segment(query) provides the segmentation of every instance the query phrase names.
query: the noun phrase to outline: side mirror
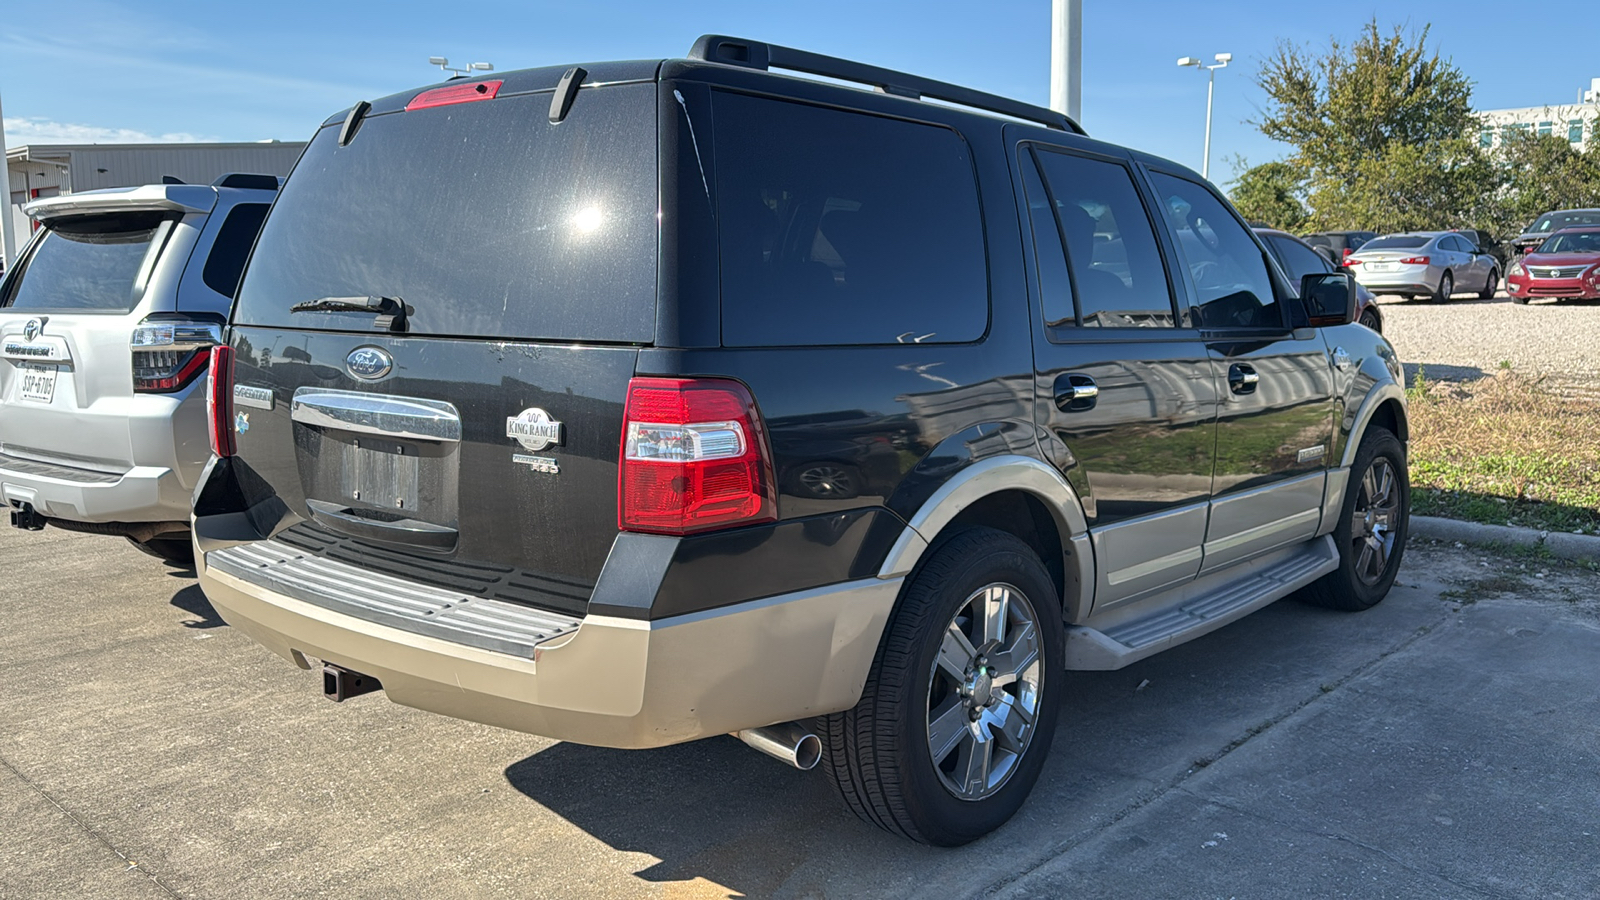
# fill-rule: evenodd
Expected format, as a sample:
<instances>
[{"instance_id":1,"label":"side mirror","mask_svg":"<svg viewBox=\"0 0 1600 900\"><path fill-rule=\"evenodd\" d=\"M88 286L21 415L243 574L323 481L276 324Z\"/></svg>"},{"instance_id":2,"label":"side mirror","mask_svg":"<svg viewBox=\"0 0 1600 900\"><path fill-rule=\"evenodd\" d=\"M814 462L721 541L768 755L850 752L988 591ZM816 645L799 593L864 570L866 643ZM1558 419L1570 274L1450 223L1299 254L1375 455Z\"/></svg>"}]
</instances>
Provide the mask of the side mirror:
<instances>
[{"instance_id":1,"label":"side mirror","mask_svg":"<svg viewBox=\"0 0 1600 900\"><path fill-rule=\"evenodd\" d=\"M1306 308L1310 323L1314 327L1325 327L1349 324L1356 321L1358 310L1358 295L1354 276L1344 272L1334 273L1314 273L1305 275L1301 280L1300 295Z\"/></svg>"}]
</instances>

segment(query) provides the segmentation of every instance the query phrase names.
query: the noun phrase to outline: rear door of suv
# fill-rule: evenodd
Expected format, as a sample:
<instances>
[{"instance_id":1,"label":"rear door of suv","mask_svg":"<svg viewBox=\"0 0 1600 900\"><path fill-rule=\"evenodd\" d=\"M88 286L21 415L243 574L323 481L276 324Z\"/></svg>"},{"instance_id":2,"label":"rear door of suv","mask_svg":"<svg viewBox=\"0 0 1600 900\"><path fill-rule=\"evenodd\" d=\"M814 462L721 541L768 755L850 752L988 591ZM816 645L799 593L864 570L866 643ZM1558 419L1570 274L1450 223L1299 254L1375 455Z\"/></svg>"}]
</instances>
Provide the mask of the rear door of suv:
<instances>
[{"instance_id":1,"label":"rear door of suv","mask_svg":"<svg viewBox=\"0 0 1600 900\"><path fill-rule=\"evenodd\" d=\"M1098 573L1093 609L1098 612L1193 578L1200 569L1212 477L1218 395L1202 334L1180 314L1164 249L1127 157L1104 145L1076 149L1029 141L1019 146L1018 158L1032 231L1038 285L1035 350L1038 420L1055 439L1049 442L1055 461L1077 488L1088 517Z\"/></svg>"},{"instance_id":2,"label":"rear door of suv","mask_svg":"<svg viewBox=\"0 0 1600 900\"><path fill-rule=\"evenodd\" d=\"M262 231L240 288L233 321L237 459L285 503L296 524L276 536L301 550L410 579L580 615L617 532L616 482L624 403L639 348L654 341L658 241L655 95L653 82L585 88L559 123L548 116L556 73L538 90L498 93L501 81L455 84L321 127L284 187Z\"/></svg>"}]
</instances>

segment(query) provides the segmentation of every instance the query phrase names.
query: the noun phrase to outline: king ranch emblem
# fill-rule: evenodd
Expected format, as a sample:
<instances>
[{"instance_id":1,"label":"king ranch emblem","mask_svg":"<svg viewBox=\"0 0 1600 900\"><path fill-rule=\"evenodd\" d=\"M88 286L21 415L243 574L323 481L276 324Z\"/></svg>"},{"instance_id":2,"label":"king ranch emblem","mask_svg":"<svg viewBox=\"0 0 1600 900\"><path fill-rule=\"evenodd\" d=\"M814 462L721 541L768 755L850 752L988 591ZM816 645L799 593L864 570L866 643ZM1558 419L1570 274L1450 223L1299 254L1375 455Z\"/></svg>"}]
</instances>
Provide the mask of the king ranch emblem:
<instances>
[{"instance_id":1,"label":"king ranch emblem","mask_svg":"<svg viewBox=\"0 0 1600 900\"><path fill-rule=\"evenodd\" d=\"M522 446L531 451L539 451L551 446L561 444L563 439L563 428L561 423L552 419L542 408L529 408L506 420L506 436L519 442Z\"/></svg>"}]
</instances>

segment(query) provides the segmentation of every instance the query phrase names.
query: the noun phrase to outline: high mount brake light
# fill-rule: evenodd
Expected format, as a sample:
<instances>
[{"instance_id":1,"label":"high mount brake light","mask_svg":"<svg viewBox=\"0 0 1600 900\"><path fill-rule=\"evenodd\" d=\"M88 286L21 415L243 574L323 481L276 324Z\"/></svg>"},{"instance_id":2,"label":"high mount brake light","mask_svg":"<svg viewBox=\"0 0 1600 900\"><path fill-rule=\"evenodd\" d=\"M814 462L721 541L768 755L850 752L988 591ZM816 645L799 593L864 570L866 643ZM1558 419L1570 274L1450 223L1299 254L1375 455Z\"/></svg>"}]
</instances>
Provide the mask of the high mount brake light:
<instances>
[{"instance_id":1,"label":"high mount brake light","mask_svg":"<svg viewBox=\"0 0 1600 900\"><path fill-rule=\"evenodd\" d=\"M504 80L490 80L460 84L456 84L424 91L415 96L405 107L406 111L494 99Z\"/></svg>"},{"instance_id":2,"label":"high mount brake light","mask_svg":"<svg viewBox=\"0 0 1600 900\"><path fill-rule=\"evenodd\" d=\"M221 342L221 326L212 322L175 318L147 318L136 326L130 338L133 388L136 393L172 393L187 387L206 367L210 349Z\"/></svg>"},{"instance_id":3,"label":"high mount brake light","mask_svg":"<svg viewBox=\"0 0 1600 900\"><path fill-rule=\"evenodd\" d=\"M220 345L210 349L207 400L207 406L210 442L212 451L217 457L230 457L236 454L236 438L233 419L234 351L228 345Z\"/></svg>"},{"instance_id":4,"label":"high mount brake light","mask_svg":"<svg viewBox=\"0 0 1600 900\"><path fill-rule=\"evenodd\" d=\"M719 379L633 378L629 384L619 461L618 524L620 530L679 535L776 519L776 486L764 426L749 391L739 382Z\"/></svg>"}]
</instances>

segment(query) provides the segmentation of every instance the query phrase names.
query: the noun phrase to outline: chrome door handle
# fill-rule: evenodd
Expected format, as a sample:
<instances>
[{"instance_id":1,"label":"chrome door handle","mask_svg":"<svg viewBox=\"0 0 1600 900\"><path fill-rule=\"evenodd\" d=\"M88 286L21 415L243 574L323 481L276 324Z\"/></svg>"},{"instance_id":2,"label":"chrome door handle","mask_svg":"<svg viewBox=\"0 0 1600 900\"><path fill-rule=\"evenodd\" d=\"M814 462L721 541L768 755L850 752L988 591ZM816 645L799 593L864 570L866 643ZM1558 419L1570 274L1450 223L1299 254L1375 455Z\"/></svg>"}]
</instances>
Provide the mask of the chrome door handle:
<instances>
[{"instance_id":1,"label":"chrome door handle","mask_svg":"<svg viewBox=\"0 0 1600 900\"><path fill-rule=\"evenodd\" d=\"M1259 381L1259 375L1250 365L1236 363L1231 365L1228 374L1229 389L1236 394L1250 394L1254 392Z\"/></svg>"},{"instance_id":2,"label":"chrome door handle","mask_svg":"<svg viewBox=\"0 0 1600 900\"><path fill-rule=\"evenodd\" d=\"M1066 374L1057 378L1054 387L1054 403L1061 412L1079 412L1091 409L1095 406L1100 389L1092 377L1080 374Z\"/></svg>"}]
</instances>

